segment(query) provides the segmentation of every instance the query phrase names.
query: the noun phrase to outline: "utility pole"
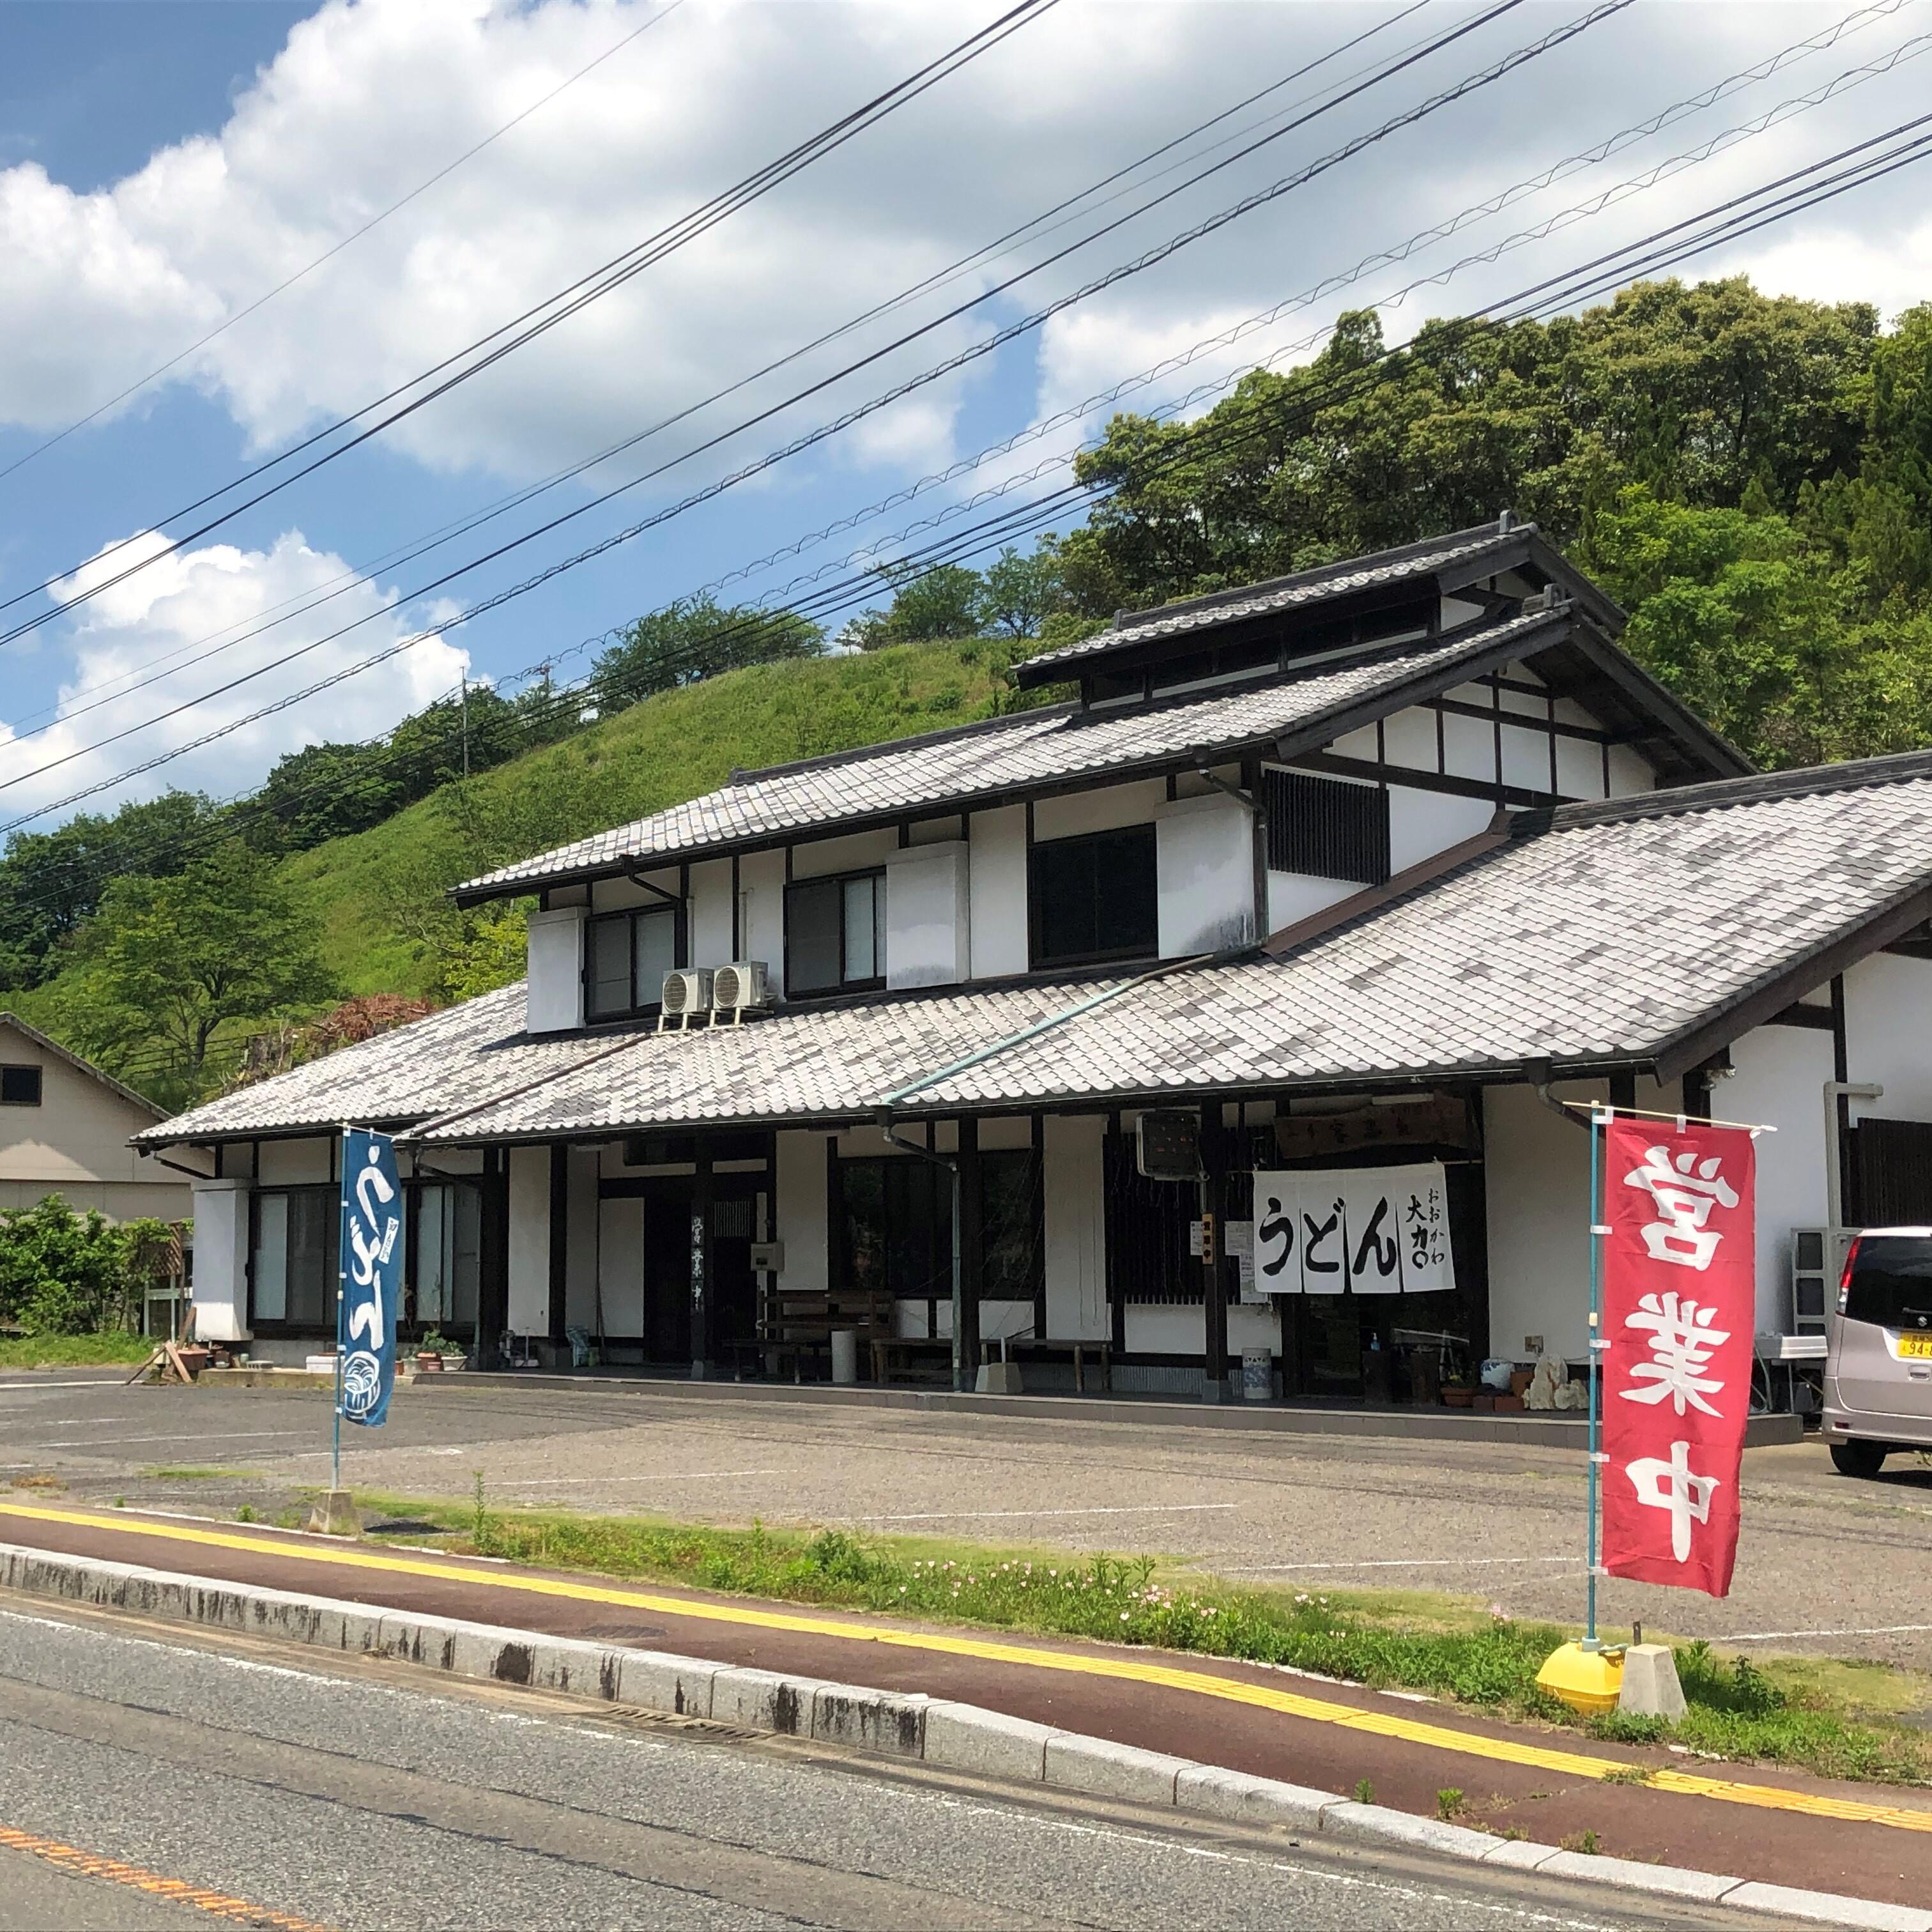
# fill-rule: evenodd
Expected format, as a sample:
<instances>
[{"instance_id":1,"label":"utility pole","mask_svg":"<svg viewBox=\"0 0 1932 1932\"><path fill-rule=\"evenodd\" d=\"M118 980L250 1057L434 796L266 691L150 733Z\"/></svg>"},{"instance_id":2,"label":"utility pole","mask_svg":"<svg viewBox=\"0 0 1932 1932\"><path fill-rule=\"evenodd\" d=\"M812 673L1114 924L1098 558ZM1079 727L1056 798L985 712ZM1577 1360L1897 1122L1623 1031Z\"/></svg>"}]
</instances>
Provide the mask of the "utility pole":
<instances>
[{"instance_id":1,"label":"utility pole","mask_svg":"<svg viewBox=\"0 0 1932 1932\"><path fill-rule=\"evenodd\" d=\"M467 705L466 667L460 674L461 770L463 777L466 780L470 773L469 730Z\"/></svg>"}]
</instances>

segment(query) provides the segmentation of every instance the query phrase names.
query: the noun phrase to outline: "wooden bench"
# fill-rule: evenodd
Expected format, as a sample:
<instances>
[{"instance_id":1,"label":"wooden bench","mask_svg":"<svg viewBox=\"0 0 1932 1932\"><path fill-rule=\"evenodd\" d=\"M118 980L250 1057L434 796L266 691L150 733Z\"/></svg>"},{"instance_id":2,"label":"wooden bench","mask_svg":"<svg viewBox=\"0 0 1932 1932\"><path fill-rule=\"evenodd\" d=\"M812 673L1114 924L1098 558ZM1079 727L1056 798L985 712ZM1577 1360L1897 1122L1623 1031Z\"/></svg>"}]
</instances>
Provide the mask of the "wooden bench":
<instances>
[{"instance_id":1,"label":"wooden bench","mask_svg":"<svg viewBox=\"0 0 1932 1932\"><path fill-rule=\"evenodd\" d=\"M1027 1354L1070 1359L1073 1367L1076 1393L1085 1393L1085 1366L1090 1358L1100 1366L1102 1390L1111 1392L1112 1340L1086 1339L1058 1339L1023 1335L1009 1337L983 1339L981 1344L982 1364Z\"/></svg>"},{"instance_id":2,"label":"wooden bench","mask_svg":"<svg viewBox=\"0 0 1932 1932\"><path fill-rule=\"evenodd\" d=\"M873 1336L870 1344L873 1381L882 1384L891 1380L896 1370L902 1370L910 1378L950 1383L953 1345L950 1338L887 1336Z\"/></svg>"},{"instance_id":3,"label":"wooden bench","mask_svg":"<svg viewBox=\"0 0 1932 1932\"><path fill-rule=\"evenodd\" d=\"M891 1334L892 1299L885 1291L855 1288L802 1291L772 1288L761 1296L756 1349L764 1357L770 1372L781 1376L789 1362L794 1380L802 1382L806 1360L829 1360L832 1335L836 1330L854 1330L860 1345Z\"/></svg>"}]
</instances>

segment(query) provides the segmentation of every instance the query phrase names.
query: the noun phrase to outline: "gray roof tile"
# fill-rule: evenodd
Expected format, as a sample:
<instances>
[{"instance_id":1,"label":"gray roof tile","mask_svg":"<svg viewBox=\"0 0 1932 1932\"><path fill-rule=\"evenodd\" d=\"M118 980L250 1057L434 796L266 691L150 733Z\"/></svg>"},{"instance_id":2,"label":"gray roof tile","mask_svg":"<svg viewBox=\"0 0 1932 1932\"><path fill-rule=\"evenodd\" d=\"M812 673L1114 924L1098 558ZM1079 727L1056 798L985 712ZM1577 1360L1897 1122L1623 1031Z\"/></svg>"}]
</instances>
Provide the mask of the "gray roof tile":
<instances>
[{"instance_id":1,"label":"gray roof tile","mask_svg":"<svg viewBox=\"0 0 1932 1932\"><path fill-rule=\"evenodd\" d=\"M1312 568L1270 580L1141 611L1120 613L1111 628L1076 644L1036 655L1017 668L1022 671L1065 667L1118 649L1258 617L1307 608L1341 596L1429 576L1449 566L1516 544L1534 532L1534 525L1518 524L1504 530L1493 523L1396 550Z\"/></svg>"},{"instance_id":2,"label":"gray roof tile","mask_svg":"<svg viewBox=\"0 0 1932 1932\"><path fill-rule=\"evenodd\" d=\"M1352 705L1376 692L1490 654L1553 622L1540 613L1392 648L1385 645L1297 672L1132 709L1084 712L1061 707L760 773L661 812L498 869L457 888L460 896L485 896L614 866L622 859L661 864L704 850L844 821L935 809L1090 774L1122 774L1184 756L1196 748L1233 748L1262 742Z\"/></svg>"}]
</instances>

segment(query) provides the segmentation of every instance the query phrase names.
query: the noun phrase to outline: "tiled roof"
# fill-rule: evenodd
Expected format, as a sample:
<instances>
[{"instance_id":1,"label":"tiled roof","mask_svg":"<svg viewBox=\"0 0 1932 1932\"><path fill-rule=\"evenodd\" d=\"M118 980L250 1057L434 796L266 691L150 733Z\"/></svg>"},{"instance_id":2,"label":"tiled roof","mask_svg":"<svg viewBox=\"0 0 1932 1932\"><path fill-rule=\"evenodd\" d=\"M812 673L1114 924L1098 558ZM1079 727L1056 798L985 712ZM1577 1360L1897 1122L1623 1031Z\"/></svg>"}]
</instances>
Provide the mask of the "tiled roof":
<instances>
[{"instance_id":1,"label":"tiled roof","mask_svg":"<svg viewBox=\"0 0 1932 1932\"><path fill-rule=\"evenodd\" d=\"M1291 574L1286 576L1148 610L1119 614L1112 627L1081 642L1037 655L1017 668L1022 672L1063 666L1125 646L1249 619L1303 609L1344 596L1430 576L1447 566L1519 544L1535 531L1534 524L1517 524L1505 529L1493 523L1402 548Z\"/></svg>"},{"instance_id":2,"label":"tiled roof","mask_svg":"<svg viewBox=\"0 0 1932 1932\"><path fill-rule=\"evenodd\" d=\"M1922 756L1797 776L1755 777L1605 806L1567 807L1522 824L1521 835L1388 904L1317 936L1290 956L1188 969L1139 983L1120 980L924 994L790 1012L744 1029L646 1035L597 1064L430 1126L431 1141L526 1138L685 1123L845 1118L874 1111L889 1093L928 1077L899 1103L908 1112L1034 1105L1516 1070L1547 1059L1558 1067L1645 1063L1932 880L1932 758ZM989 1054L985 1048L1117 986L1116 995Z\"/></svg>"},{"instance_id":3,"label":"tiled roof","mask_svg":"<svg viewBox=\"0 0 1932 1932\"><path fill-rule=\"evenodd\" d=\"M1059 707L760 773L659 813L502 868L457 888L459 898L474 898L611 868L626 859L650 864L818 826L944 808L1088 774L1130 775L1138 767L1168 764L1199 748L1223 752L1260 743L1346 710L1371 696L1520 648L1568 628L1566 618L1538 613L1397 646L1374 646L1294 673L1127 710L1088 712Z\"/></svg>"},{"instance_id":4,"label":"tiled roof","mask_svg":"<svg viewBox=\"0 0 1932 1932\"><path fill-rule=\"evenodd\" d=\"M194 1138L246 1138L251 1133L420 1120L561 1067L586 1050L584 1036L530 1037L524 1032L524 988L520 983L443 1010L198 1106L136 1137L136 1145L158 1146Z\"/></svg>"}]
</instances>

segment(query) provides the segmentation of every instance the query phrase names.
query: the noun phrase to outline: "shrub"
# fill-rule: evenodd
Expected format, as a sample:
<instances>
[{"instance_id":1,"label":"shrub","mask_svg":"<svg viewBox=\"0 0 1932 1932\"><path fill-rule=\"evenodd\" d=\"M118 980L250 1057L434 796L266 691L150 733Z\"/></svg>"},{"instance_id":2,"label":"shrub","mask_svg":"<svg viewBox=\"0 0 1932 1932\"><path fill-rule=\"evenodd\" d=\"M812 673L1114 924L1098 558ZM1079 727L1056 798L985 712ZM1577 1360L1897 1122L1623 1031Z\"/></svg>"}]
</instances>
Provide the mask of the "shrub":
<instances>
[{"instance_id":1,"label":"shrub","mask_svg":"<svg viewBox=\"0 0 1932 1932\"><path fill-rule=\"evenodd\" d=\"M133 1266L134 1257L162 1228L158 1222L141 1221L116 1226L94 1209L77 1212L58 1194L50 1194L29 1208L0 1211L0 1322L35 1334L80 1335L130 1328L139 1286Z\"/></svg>"}]
</instances>

